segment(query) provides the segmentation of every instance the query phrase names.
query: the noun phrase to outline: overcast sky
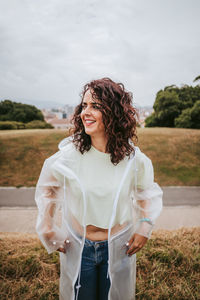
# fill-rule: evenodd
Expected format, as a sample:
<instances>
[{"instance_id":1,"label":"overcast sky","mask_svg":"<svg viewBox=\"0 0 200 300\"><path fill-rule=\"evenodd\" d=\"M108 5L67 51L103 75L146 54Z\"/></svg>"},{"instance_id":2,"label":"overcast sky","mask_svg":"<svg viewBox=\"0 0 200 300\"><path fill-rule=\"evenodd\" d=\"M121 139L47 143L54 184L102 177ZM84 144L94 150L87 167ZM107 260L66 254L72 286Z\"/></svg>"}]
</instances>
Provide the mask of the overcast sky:
<instances>
[{"instance_id":1,"label":"overcast sky","mask_svg":"<svg viewBox=\"0 0 200 300\"><path fill-rule=\"evenodd\" d=\"M168 85L175 84L179 86L183 84L193 85L193 79L200 74L200 0L75 0L0 0L0 100L9 99L34 104L40 108L57 104L69 104L76 105L80 99L79 95L83 86L87 81L103 77L109 77L116 81L124 83L125 87L133 93L134 103L143 106L150 106L154 103L156 92Z\"/></svg>"}]
</instances>

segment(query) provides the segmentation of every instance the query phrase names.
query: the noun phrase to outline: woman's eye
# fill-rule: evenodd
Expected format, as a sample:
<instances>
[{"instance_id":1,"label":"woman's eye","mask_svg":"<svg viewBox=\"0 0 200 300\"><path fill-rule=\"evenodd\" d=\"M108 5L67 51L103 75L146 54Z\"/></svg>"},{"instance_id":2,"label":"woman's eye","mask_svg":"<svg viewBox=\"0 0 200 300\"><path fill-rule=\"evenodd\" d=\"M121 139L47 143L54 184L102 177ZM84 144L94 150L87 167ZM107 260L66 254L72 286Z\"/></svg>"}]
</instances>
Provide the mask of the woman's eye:
<instances>
[{"instance_id":1,"label":"woman's eye","mask_svg":"<svg viewBox=\"0 0 200 300\"><path fill-rule=\"evenodd\" d=\"M100 105L93 105L93 108L96 109L100 109Z\"/></svg>"},{"instance_id":2,"label":"woman's eye","mask_svg":"<svg viewBox=\"0 0 200 300\"><path fill-rule=\"evenodd\" d=\"M93 109L99 109L102 107L98 104L92 104L90 107ZM82 106L82 110L86 109L87 107L87 105L86 104L82 104L81 108Z\"/></svg>"}]
</instances>

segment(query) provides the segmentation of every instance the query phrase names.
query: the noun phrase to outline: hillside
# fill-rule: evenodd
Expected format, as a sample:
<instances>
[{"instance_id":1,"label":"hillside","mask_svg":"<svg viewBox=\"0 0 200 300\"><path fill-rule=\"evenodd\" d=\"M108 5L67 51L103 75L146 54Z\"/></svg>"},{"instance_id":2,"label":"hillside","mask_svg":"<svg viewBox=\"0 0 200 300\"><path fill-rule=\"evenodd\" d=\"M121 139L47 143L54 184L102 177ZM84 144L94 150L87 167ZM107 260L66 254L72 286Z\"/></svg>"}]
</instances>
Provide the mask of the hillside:
<instances>
[{"instance_id":1,"label":"hillside","mask_svg":"<svg viewBox=\"0 0 200 300\"><path fill-rule=\"evenodd\" d=\"M200 130L190 129L168 128L138 128L138 134L139 140L137 144L144 153L151 158L154 166L155 175L155 179L161 186L176 185L187 185L189 186L200 185ZM35 186L44 160L57 151L57 145L67 134L65 130L47 130L34 130L0 131L0 149L1 171L0 186Z\"/></svg>"}]
</instances>

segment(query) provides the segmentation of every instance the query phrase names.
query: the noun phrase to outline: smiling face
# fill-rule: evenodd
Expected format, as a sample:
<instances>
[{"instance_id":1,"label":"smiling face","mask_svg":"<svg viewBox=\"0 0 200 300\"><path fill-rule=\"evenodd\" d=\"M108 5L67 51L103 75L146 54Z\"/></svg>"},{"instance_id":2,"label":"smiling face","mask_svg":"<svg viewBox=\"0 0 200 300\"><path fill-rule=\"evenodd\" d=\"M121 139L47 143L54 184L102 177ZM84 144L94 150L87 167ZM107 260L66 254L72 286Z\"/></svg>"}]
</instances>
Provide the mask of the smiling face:
<instances>
[{"instance_id":1,"label":"smiling face","mask_svg":"<svg viewBox=\"0 0 200 300\"><path fill-rule=\"evenodd\" d=\"M100 109L102 105L100 101L92 98L92 94L91 94L90 90L87 90L84 96L82 103L82 108L81 117L85 130L86 134L90 135L92 137L105 136L105 129L102 118L102 114L100 110Z\"/></svg>"}]
</instances>

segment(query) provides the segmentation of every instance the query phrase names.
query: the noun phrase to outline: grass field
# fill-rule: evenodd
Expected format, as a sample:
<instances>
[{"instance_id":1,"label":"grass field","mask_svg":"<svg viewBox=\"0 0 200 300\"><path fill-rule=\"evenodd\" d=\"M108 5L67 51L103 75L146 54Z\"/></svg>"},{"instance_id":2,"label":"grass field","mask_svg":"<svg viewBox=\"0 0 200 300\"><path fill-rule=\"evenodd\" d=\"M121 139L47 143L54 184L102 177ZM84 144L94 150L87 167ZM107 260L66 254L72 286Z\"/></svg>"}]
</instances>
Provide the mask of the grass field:
<instances>
[{"instance_id":1,"label":"grass field","mask_svg":"<svg viewBox=\"0 0 200 300\"><path fill-rule=\"evenodd\" d=\"M155 176L155 181L164 186L172 185L189 186L200 185L200 130L169 128L139 128L138 133L139 141L137 145L145 154L151 158L154 166ZM22 130L0 131L0 152L1 170L0 186L35 186L43 163L44 159L48 157L57 151L57 145L63 138L67 136L67 132L63 130L47 130Z\"/></svg>"},{"instance_id":2,"label":"grass field","mask_svg":"<svg viewBox=\"0 0 200 300\"><path fill-rule=\"evenodd\" d=\"M200 299L200 286L199 282L200 266L200 228L183 229L183 228L175 231L167 231L161 230L153 233L147 245L137 254L137 300L144 299L151 300L187 300ZM36 235L7 233L0 233L0 296L1 300L17 300L21 299L28 300L54 300L58 299L59 268L59 256L58 252L48 255L46 251L40 243Z\"/></svg>"}]
</instances>

